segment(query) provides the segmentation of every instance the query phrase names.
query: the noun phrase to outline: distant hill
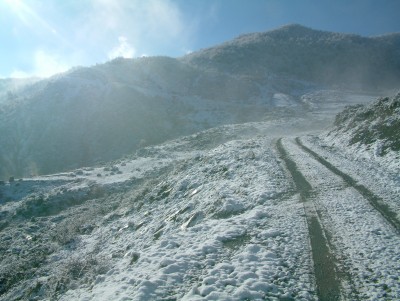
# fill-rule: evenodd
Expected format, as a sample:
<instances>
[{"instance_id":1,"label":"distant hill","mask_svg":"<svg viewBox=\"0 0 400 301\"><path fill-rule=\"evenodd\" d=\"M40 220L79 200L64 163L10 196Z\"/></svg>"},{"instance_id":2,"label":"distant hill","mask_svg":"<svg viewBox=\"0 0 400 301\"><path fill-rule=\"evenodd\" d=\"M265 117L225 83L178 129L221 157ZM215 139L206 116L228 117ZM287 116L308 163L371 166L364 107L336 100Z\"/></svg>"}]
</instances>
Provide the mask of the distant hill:
<instances>
[{"instance_id":1,"label":"distant hill","mask_svg":"<svg viewBox=\"0 0 400 301\"><path fill-rule=\"evenodd\" d=\"M146 145L159 143L169 139L226 123L242 122L261 119L266 107L259 111L260 91L254 83L230 76L201 70L183 63L176 59L164 57L153 57L137 59L116 59L108 63L88 68L79 68L36 83L29 90L25 88L8 93L12 99L5 95L0 110L0 177L7 178L12 175L19 177L60 171L90 165L96 162L116 159Z\"/></svg>"},{"instance_id":2,"label":"distant hill","mask_svg":"<svg viewBox=\"0 0 400 301\"><path fill-rule=\"evenodd\" d=\"M290 25L269 32L244 35L216 47L199 51L177 59L165 57L149 57L133 59L118 58L109 62L90 67L79 67L47 79L27 81L1 80L0 88L0 179L58 172L120 158L146 145L158 143L219 125L268 120L272 118L307 117L309 113L322 119L331 116L346 104L366 102L365 91L379 93L384 90L396 88L400 78L400 35L396 34L372 38L317 31L297 25ZM356 97L348 97L346 90L351 88Z\"/></svg>"}]
</instances>

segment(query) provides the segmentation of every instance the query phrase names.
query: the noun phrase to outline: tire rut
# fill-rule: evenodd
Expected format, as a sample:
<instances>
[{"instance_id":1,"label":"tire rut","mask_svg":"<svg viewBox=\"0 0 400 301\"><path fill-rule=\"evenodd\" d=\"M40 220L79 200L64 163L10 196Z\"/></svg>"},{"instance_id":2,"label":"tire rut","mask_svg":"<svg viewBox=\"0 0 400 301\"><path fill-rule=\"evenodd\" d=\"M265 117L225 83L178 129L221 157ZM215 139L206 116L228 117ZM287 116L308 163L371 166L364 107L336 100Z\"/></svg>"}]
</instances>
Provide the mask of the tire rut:
<instances>
[{"instance_id":1,"label":"tire rut","mask_svg":"<svg viewBox=\"0 0 400 301\"><path fill-rule=\"evenodd\" d=\"M332 172L338 176L342 178L345 183L359 192L382 216L391 226L393 226L397 233L400 234L400 221L397 217L397 213L393 211L384 203L383 199L376 195L370 190L363 185L358 183L355 179L340 170L334 166L329 162L320 156L315 152L306 146L302 142L298 136L295 140L297 145L304 151L311 155L314 159L320 163Z\"/></svg>"},{"instance_id":2,"label":"tire rut","mask_svg":"<svg viewBox=\"0 0 400 301\"><path fill-rule=\"evenodd\" d=\"M300 194L300 198L303 203L310 237L310 241L314 266L314 271L317 290L317 296L319 301L332 301L341 300L341 281L336 266L336 260L331 251L331 247L324 228L320 222L320 219L318 213L313 204L312 199L313 189L311 185L299 170L295 162L292 160L282 144L282 138L279 138L276 144L277 149L283 160L288 170L291 174L297 190Z\"/></svg>"}]
</instances>

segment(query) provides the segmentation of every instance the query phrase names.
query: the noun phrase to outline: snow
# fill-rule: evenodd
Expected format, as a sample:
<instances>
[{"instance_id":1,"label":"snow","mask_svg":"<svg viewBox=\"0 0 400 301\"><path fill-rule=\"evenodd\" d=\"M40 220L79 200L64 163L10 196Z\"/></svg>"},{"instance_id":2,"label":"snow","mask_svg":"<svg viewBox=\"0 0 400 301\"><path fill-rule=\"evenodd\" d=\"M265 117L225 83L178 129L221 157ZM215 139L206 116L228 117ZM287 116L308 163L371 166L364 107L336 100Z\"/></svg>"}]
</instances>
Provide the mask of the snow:
<instances>
[{"instance_id":1,"label":"snow","mask_svg":"<svg viewBox=\"0 0 400 301\"><path fill-rule=\"evenodd\" d=\"M67 288L57 294L57 300L155 300L159 299L196 300L283 300L317 300L308 228L304 206L293 182L275 148L276 139L286 130L297 129L303 121L298 119L286 124L278 121L224 126L142 149L132 156L97 167L83 168L66 173L37 177L3 185L1 191L8 199L0 205L0 212L8 222L15 212L24 212L40 194L46 204L59 204L61 209L48 217L39 216L14 229L12 240L15 254L21 253L43 239L53 247L52 252L30 281L30 285L38 283L37 299L49 300L55 286L68 276ZM398 235L391 227L354 189L347 187L340 178L298 148L291 137L283 138L283 144L315 191L312 199L324 226L331 235L335 254L340 260L339 268L350 274L352 281L343 281L345 294L353 288L363 300L376 300L384 297L385 287L392 290L385 293L396 300L400 291L398 286L400 243ZM320 140L312 136L304 136L300 140L348 173L356 164L339 152L328 150ZM5 300L14 300L23 286L4 296ZM390 193L399 187L396 182L385 182ZM378 180L372 188L378 193L383 189ZM358 179L371 176L364 168ZM72 198L76 202L64 207ZM41 226L35 227L35 219Z\"/></svg>"},{"instance_id":2,"label":"snow","mask_svg":"<svg viewBox=\"0 0 400 301\"><path fill-rule=\"evenodd\" d=\"M92 233L81 235L72 249L62 248L54 253L45 267L55 271L60 271L73 262L94 256L107 262L107 272L99 274L87 283L79 281L61 296L59 300L143 300L169 298L176 298L184 300L227 300L245 298L259 299L266 297L277 300L286 296L301 300L315 300L307 227L302 207L297 196L290 193L292 185L278 161L273 147L274 139L263 136L238 137L221 144L199 149L192 146L193 137L180 139L161 145L147 148L132 158L110 164L108 172L103 167L75 170L71 179L71 173L22 180L22 183L54 183L47 187L41 186L49 199L76 191L81 191L97 185L107 192L113 192L113 198L122 200L118 209L97 219ZM250 127L237 125L225 128L226 132L211 130L202 134L224 141L224 135L245 132ZM148 189L137 197L138 189L136 181ZM6 204L25 204L27 197L15 202L10 201ZM115 165L121 173L110 174ZM265 125L259 124L258 131L266 130ZM97 206L95 199L91 206ZM251 123L250 128L258 126Z\"/></svg>"},{"instance_id":3,"label":"snow","mask_svg":"<svg viewBox=\"0 0 400 301\"><path fill-rule=\"evenodd\" d=\"M328 134L324 135L323 139L325 144L342 150L347 156L352 158L352 160L359 162L373 162L373 165L377 166L378 168L386 170L392 173L400 174L400 162L398 152L392 150L388 150L388 153L383 156L381 151L382 145L382 141L378 140L372 143L367 146L359 143L353 145L349 145L347 141L349 141L351 137L349 133L343 133L340 138L336 137L332 137Z\"/></svg>"},{"instance_id":4,"label":"snow","mask_svg":"<svg viewBox=\"0 0 400 301\"><path fill-rule=\"evenodd\" d=\"M278 297L291 291L295 295L311 289L311 280L303 275L303 282L298 281L303 269L307 271L309 262L307 246L307 232L296 211L298 207L294 201L288 201L286 212L273 206L268 210L272 216L268 219L259 217L258 211L267 209L258 206L238 218L223 220L214 220L207 218L200 224L185 231L167 230L161 241L141 251L140 259L133 267L127 268L129 262L118 262L116 268L107 274L99 284L95 284L90 293L84 290L70 291L62 299L106 300L121 293L121 300L129 294L133 300L146 300L156 298L176 297L191 300L220 300L250 296L254 298L261 298L266 295ZM276 235L264 235L260 227L270 228L274 226L282 230L274 230ZM251 243L241 246L239 238L248 235ZM223 245L237 240L237 246L233 245L228 247ZM296 267L292 266L299 258L304 261ZM293 278L289 283L285 283L288 277ZM146 235L144 231L139 236ZM286 214L289 209L291 214ZM128 289L126 282L130 284Z\"/></svg>"},{"instance_id":5,"label":"snow","mask_svg":"<svg viewBox=\"0 0 400 301\"><path fill-rule=\"evenodd\" d=\"M276 107L287 107L294 106L296 105L296 101L295 101L288 95L281 93L275 93L272 98L274 103Z\"/></svg>"},{"instance_id":6,"label":"snow","mask_svg":"<svg viewBox=\"0 0 400 301\"><path fill-rule=\"evenodd\" d=\"M400 268L400 238L396 230L352 187L348 187L340 177L334 174L307 154L299 151L299 147L289 140L285 140L285 146L296 161L299 169L305 174L306 178L315 190L313 199L322 220L326 226L331 236L332 242L335 247L336 256L341 259L341 264L350 274L351 279L362 300L375 300L387 297L394 299L399 298L400 288L398 279ZM340 168L345 166L342 161ZM390 288L389 292L386 288Z\"/></svg>"},{"instance_id":7,"label":"snow","mask_svg":"<svg viewBox=\"0 0 400 301\"><path fill-rule=\"evenodd\" d=\"M400 173L399 160L394 159L393 156L399 156L394 152L390 152L385 155L384 163L387 159L391 164L384 164L381 157L376 158L372 158L368 155L370 152L364 149L363 151L357 152L352 148L328 137L324 134L317 136L307 136L302 139L306 146L310 146L323 156L330 162L351 176L361 184L367 187L377 195L382 198L392 211L397 213L398 218L400 218L400 204L398 201L400 198Z\"/></svg>"}]
</instances>

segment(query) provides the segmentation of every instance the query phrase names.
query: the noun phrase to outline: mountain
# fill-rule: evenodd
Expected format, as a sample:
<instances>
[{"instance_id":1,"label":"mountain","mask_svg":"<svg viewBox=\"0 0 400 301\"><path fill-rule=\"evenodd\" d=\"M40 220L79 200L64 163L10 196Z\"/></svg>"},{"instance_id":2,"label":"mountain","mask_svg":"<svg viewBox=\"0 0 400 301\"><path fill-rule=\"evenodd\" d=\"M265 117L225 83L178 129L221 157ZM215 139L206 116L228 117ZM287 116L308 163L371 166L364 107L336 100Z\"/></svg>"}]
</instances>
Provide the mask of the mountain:
<instances>
[{"instance_id":1,"label":"mountain","mask_svg":"<svg viewBox=\"0 0 400 301\"><path fill-rule=\"evenodd\" d=\"M92 164L99 161L116 159L145 145L158 143L175 137L222 124L254 120L260 119L266 109L262 99L256 97L261 93L255 83L247 82L231 76L224 76L211 72L201 71L171 58L156 57L132 60L118 59L105 64L89 68L82 68L36 83L30 94L16 92L13 102L5 102L0 109L0 130L2 134L0 148L0 174L6 178L11 175L20 176L49 173Z\"/></svg>"},{"instance_id":2,"label":"mountain","mask_svg":"<svg viewBox=\"0 0 400 301\"><path fill-rule=\"evenodd\" d=\"M182 60L199 67L216 69L223 72L246 75L257 78L271 74L331 85L336 85L346 88L352 88L370 90L379 89L396 88L400 79L400 34L392 34L369 38L351 34L341 34L310 29L299 25L289 25L268 32L247 34L215 47L195 52L182 58Z\"/></svg>"},{"instance_id":3,"label":"mountain","mask_svg":"<svg viewBox=\"0 0 400 301\"><path fill-rule=\"evenodd\" d=\"M368 102L384 89L394 88L400 71L398 49L399 35L395 34L374 38L368 38L317 31L296 25L279 28L269 32L245 35L224 44L179 58L155 57L132 59L118 59L92 67L76 68L56 76L15 87L5 84L0 99L0 178L20 177L58 172L120 158L143 147L220 125L291 117L311 119L321 126L326 126L336 113L348 104Z\"/></svg>"}]
</instances>

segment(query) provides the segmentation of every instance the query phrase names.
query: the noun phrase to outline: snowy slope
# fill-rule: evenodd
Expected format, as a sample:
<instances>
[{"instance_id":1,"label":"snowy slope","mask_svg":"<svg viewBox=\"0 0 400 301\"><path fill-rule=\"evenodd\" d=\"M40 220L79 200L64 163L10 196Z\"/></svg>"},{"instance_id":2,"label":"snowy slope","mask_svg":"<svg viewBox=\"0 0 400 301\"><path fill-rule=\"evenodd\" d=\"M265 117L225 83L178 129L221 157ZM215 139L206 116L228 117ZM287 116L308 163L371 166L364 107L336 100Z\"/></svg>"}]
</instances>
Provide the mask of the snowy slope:
<instances>
[{"instance_id":1,"label":"snowy slope","mask_svg":"<svg viewBox=\"0 0 400 301\"><path fill-rule=\"evenodd\" d=\"M70 173L30 179L2 186L2 191L14 196L1 205L2 228L1 257L1 300L14 300L36 296L40 299L81 300L143 300L168 298L199 299L260 298L266 295L277 298L296 296L300 300L312 300L314 292L306 230L297 199L291 192L292 188L274 152L271 139L254 135L273 129L277 126L255 125L233 126L211 130L158 146L144 149L135 156L104 167L81 170Z\"/></svg>"},{"instance_id":2,"label":"snowy slope","mask_svg":"<svg viewBox=\"0 0 400 301\"><path fill-rule=\"evenodd\" d=\"M212 129L155 146L143 148L131 156L99 166L83 168L66 173L25 179L1 185L0 224L0 300L288 300L317 300L321 296L317 286L321 283L315 271L308 221L310 209L297 187L280 152L276 147L277 139L283 135L283 147L314 190L309 199L316 207L322 227L332 238L330 246L337 263L338 278L341 284L337 300L350 300L357 298L365 300L396 299L400 296L398 260L400 237L396 231L362 196L296 145L285 132L296 133L308 120L294 119L290 122L283 119L269 122L232 125ZM400 186L391 182L374 182L373 191L377 193L385 188L390 194ZM327 158L343 170L350 165L331 152ZM307 145L324 156L323 147L307 138L301 138ZM363 176L372 177L367 168Z\"/></svg>"},{"instance_id":3,"label":"snowy slope","mask_svg":"<svg viewBox=\"0 0 400 301\"><path fill-rule=\"evenodd\" d=\"M341 147L345 152L360 160L371 160L391 170L395 173L400 173L400 160L398 153L400 149L400 93L391 97L382 97L369 104L365 105L350 106L337 115L334 128L326 134L323 138L328 145Z\"/></svg>"}]
</instances>

